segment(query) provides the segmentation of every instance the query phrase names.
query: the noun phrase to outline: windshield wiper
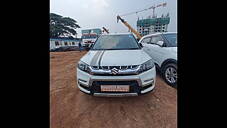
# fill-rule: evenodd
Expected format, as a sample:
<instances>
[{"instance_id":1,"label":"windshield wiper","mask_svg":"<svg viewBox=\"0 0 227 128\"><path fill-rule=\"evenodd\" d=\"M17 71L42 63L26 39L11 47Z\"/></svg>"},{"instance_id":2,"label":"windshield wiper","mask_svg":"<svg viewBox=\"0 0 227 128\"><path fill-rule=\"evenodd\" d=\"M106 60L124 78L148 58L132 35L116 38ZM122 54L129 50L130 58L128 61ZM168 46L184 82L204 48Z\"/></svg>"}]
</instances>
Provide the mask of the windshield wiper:
<instances>
[{"instance_id":1,"label":"windshield wiper","mask_svg":"<svg viewBox=\"0 0 227 128\"><path fill-rule=\"evenodd\" d=\"M120 49L119 48L115 49L90 49L93 50L127 50L140 49L138 48L124 48Z\"/></svg>"},{"instance_id":2,"label":"windshield wiper","mask_svg":"<svg viewBox=\"0 0 227 128\"><path fill-rule=\"evenodd\" d=\"M140 49L138 48L126 48L118 49L120 48L116 49L104 49L107 50L129 50L136 49Z\"/></svg>"},{"instance_id":3,"label":"windshield wiper","mask_svg":"<svg viewBox=\"0 0 227 128\"><path fill-rule=\"evenodd\" d=\"M127 48L130 49L140 49L138 48Z\"/></svg>"}]
</instances>

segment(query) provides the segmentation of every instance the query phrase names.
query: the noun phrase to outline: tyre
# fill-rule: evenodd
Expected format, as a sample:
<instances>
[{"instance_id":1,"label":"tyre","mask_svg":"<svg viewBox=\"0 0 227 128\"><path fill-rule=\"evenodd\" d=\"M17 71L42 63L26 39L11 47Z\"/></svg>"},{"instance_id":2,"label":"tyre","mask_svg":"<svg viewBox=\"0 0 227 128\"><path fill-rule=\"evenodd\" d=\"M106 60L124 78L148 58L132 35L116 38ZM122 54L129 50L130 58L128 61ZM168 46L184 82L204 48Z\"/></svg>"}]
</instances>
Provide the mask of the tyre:
<instances>
[{"instance_id":1,"label":"tyre","mask_svg":"<svg viewBox=\"0 0 227 128\"><path fill-rule=\"evenodd\" d=\"M171 85L169 86L177 87L177 65L172 63L168 63L170 64L166 64L163 68L162 73L163 78L167 84Z\"/></svg>"}]
</instances>

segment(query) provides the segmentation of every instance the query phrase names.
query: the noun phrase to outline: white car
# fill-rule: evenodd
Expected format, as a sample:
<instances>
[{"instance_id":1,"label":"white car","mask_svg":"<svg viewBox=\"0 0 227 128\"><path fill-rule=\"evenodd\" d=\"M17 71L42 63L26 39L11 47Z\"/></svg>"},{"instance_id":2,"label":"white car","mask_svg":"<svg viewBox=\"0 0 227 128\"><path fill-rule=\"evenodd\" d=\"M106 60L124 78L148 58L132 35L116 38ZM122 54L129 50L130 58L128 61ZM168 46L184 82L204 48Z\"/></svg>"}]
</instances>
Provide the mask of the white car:
<instances>
[{"instance_id":1,"label":"white car","mask_svg":"<svg viewBox=\"0 0 227 128\"><path fill-rule=\"evenodd\" d=\"M143 50L147 52L152 58L157 68L158 70L159 68L164 79L168 84L172 86L176 86L177 84L177 33L175 32L168 32L166 33L159 33L147 35L140 39L139 44L140 42L143 46Z\"/></svg>"},{"instance_id":2,"label":"white car","mask_svg":"<svg viewBox=\"0 0 227 128\"><path fill-rule=\"evenodd\" d=\"M129 33L123 34L115 34L101 35L86 55L83 56L78 63L77 68L77 84L79 89L84 93L96 96L135 96L149 92L153 90L155 86L156 75L156 71L155 66L150 56L145 52L142 49L133 35Z\"/></svg>"}]
</instances>

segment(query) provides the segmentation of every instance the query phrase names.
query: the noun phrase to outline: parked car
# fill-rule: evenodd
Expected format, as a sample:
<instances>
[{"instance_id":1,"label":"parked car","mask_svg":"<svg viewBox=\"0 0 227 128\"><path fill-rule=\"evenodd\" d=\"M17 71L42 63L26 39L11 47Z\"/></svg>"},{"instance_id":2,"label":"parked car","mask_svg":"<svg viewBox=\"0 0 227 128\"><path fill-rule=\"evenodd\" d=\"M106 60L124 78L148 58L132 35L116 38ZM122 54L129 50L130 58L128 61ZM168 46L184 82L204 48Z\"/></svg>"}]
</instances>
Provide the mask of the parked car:
<instances>
[{"instance_id":1,"label":"parked car","mask_svg":"<svg viewBox=\"0 0 227 128\"><path fill-rule=\"evenodd\" d=\"M62 52L67 51L65 50L69 47L67 46L61 46L63 47L56 48L51 50L51 52Z\"/></svg>"},{"instance_id":2,"label":"parked car","mask_svg":"<svg viewBox=\"0 0 227 128\"><path fill-rule=\"evenodd\" d=\"M77 46L71 46L66 49L68 51L78 51L79 49L79 47Z\"/></svg>"},{"instance_id":3,"label":"parked car","mask_svg":"<svg viewBox=\"0 0 227 128\"><path fill-rule=\"evenodd\" d=\"M102 35L97 39L95 43L89 51L80 60L77 65L77 84L79 89L84 93L96 96L136 96L147 93L153 90L155 86L156 74L156 70L153 62L150 56L145 52L142 49L133 35L129 33L125 34L114 34Z\"/></svg>"},{"instance_id":4,"label":"parked car","mask_svg":"<svg viewBox=\"0 0 227 128\"><path fill-rule=\"evenodd\" d=\"M177 84L177 33L175 32L169 32L167 33L159 33L147 35L142 38L141 39L139 42L140 43L144 46L143 49L145 51L151 56L158 70L159 68L164 79L168 84L172 86L176 86Z\"/></svg>"},{"instance_id":5,"label":"parked car","mask_svg":"<svg viewBox=\"0 0 227 128\"><path fill-rule=\"evenodd\" d=\"M65 46L61 47L49 50L52 52L60 52L71 51L75 51L79 50L78 46Z\"/></svg>"}]
</instances>

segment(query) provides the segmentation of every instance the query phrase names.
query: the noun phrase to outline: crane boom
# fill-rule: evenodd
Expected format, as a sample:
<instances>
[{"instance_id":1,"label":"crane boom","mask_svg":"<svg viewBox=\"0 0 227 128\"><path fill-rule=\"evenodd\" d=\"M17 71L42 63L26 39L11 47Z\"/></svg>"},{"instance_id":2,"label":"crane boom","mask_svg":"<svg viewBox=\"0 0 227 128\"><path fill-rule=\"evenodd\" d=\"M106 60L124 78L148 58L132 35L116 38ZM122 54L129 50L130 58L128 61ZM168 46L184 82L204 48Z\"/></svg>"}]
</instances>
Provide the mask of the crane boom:
<instances>
[{"instance_id":1,"label":"crane boom","mask_svg":"<svg viewBox=\"0 0 227 128\"><path fill-rule=\"evenodd\" d=\"M168 3L164 3L160 4L156 5L158 6L153 6L147 9L153 9L153 14L152 16L154 19L155 15L155 8L163 6L164 8L167 4Z\"/></svg>"},{"instance_id":2,"label":"crane boom","mask_svg":"<svg viewBox=\"0 0 227 128\"><path fill-rule=\"evenodd\" d=\"M139 32L138 32L134 29L123 19L118 15L117 18L117 22L120 20L125 26L129 28L130 31L134 33L137 37L139 39L143 38L142 37Z\"/></svg>"},{"instance_id":3,"label":"crane boom","mask_svg":"<svg viewBox=\"0 0 227 128\"><path fill-rule=\"evenodd\" d=\"M136 14L140 12L146 11L150 9L154 10L153 11L152 19L153 18L155 18L155 9L159 7L164 7L168 4L165 2L166 3L162 3L155 6L152 6L148 8L134 12L128 13L120 16L132 15L131 14L137 13ZM117 23L120 19L122 23L127 27L128 27L130 31L134 33L137 37L139 39L143 38L142 37L139 32L138 32L134 29L123 19L118 15L117 18Z\"/></svg>"},{"instance_id":4,"label":"crane boom","mask_svg":"<svg viewBox=\"0 0 227 128\"><path fill-rule=\"evenodd\" d=\"M108 35L109 33L109 32L105 27L101 27L103 28L103 32L104 30Z\"/></svg>"},{"instance_id":5,"label":"crane boom","mask_svg":"<svg viewBox=\"0 0 227 128\"><path fill-rule=\"evenodd\" d=\"M133 14L137 13L136 14L140 12L146 11L150 9L154 10L153 11L152 17L155 17L155 9L159 7L164 7L168 4L166 2L164 3L162 3L155 6L155 5L145 9L133 12L127 13L119 16L121 16L121 17Z\"/></svg>"}]
</instances>

